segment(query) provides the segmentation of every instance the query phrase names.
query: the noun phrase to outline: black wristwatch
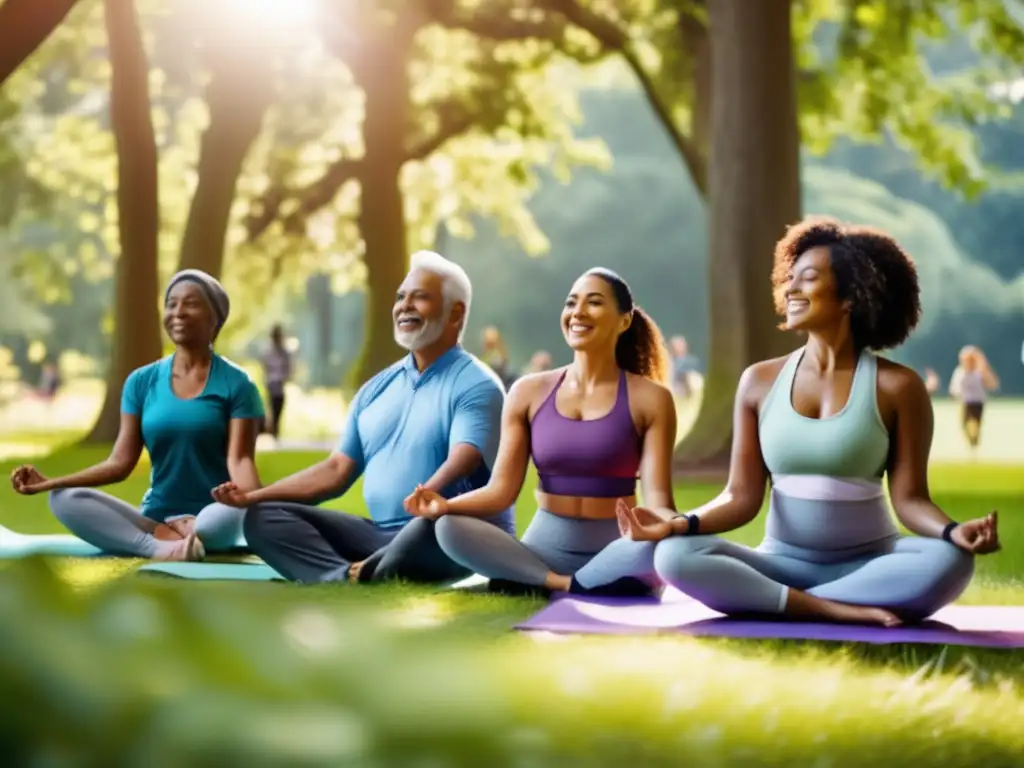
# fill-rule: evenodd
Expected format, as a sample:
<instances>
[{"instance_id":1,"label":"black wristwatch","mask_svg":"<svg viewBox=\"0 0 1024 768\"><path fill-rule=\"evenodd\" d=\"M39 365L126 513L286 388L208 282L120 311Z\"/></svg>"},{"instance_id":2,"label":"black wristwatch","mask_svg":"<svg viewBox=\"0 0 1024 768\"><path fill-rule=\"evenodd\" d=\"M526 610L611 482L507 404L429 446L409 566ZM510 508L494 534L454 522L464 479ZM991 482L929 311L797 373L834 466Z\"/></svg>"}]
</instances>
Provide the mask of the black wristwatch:
<instances>
[{"instance_id":1,"label":"black wristwatch","mask_svg":"<svg viewBox=\"0 0 1024 768\"><path fill-rule=\"evenodd\" d=\"M944 527L942 533L941 538L949 543L954 544L952 540L952 532L959 526L959 522L952 521Z\"/></svg>"}]
</instances>

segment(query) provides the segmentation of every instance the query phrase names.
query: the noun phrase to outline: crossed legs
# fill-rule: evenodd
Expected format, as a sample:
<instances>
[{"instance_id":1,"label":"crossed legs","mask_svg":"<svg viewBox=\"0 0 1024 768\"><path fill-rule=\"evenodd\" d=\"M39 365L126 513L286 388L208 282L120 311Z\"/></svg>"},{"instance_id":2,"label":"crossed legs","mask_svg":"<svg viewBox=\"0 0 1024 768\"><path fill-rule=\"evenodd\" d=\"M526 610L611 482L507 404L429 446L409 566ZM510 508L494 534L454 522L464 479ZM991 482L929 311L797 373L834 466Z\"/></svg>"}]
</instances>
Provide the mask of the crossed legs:
<instances>
[{"instance_id":1,"label":"crossed legs","mask_svg":"<svg viewBox=\"0 0 1024 768\"><path fill-rule=\"evenodd\" d=\"M134 506L102 491L90 488L69 488L50 492L49 501L52 512L73 534L110 554L153 559L189 559L194 551L190 536L170 540L159 538L158 522L141 514ZM212 503L202 510L195 519L193 533L208 551L228 550L238 545L244 511Z\"/></svg>"}]
</instances>

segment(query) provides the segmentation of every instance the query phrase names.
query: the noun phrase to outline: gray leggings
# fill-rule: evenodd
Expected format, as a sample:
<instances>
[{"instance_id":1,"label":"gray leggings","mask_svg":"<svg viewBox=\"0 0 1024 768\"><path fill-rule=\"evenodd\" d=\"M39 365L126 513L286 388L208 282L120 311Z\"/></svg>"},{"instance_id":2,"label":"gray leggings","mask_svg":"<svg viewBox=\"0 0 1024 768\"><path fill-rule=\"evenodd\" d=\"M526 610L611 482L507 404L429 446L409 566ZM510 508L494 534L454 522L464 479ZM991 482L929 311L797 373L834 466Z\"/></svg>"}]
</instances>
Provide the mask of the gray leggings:
<instances>
[{"instance_id":1,"label":"gray leggings","mask_svg":"<svg viewBox=\"0 0 1024 768\"><path fill-rule=\"evenodd\" d=\"M500 579L532 586L542 586L549 571L564 575L584 575L595 555L620 536L616 520L584 520L561 517L539 509L521 540L479 518L463 515L445 515L438 520L436 528L437 539L443 551L452 559L473 572L491 579Z\"/></svg>"},{"instance_id":2,"label":"gray leggings","mask_svg":"<svg viewBox=\"0 0 1024 768\"><path fill-rule=\"evenodd\" d=\"M761 613L781 613L785 609L789 588L797 588L817 597L843 603L890 608L909 618L924 618L961 596L973 575L974 557L941 539L895 536L858 549L857 554L808 550L772 541L771 552L751 548L711 535L688 537L673 536L656 544L620 538L594 559L587 583L580 577L581 585L592 588L629 574L637 577L654 576L717 611L728 614Z\"/></svg>"},{"instance_id":3,"label":"gray leggings","mask_svg":"<svg viewBox=\"0 0 1024 768\"><path fill-rule=\"evenodd\" d=\"M417 517L401 528L382 528L369 519L333 510L293 503L267 503L252 507L245 513L243 528L250 549L288 580L306 583L316 583L347 580L351 563L362 562L359 581L381 581L397 578L426 583L453 581L469 575L465 569L447 557L438 545L434 531L435 521Z\"/></svg>"},{"instance_id":4,"label":"gray leggings","mask_svg":"<svg viewBox=\"0 0 1024 768\"><path fill-rule=\"evenodd\" d=\"M153 536L158 522L141 514L137 508L107 493L91 488L68 488L50 492L49 500L51 510L57 519L74 535L110 554L146 558L160 557L176 546L175 542L160 541ZM224 551L239 546L244 511L212 502L196 518L194 530L207 551Z\"/></svg>"}]
</instances>

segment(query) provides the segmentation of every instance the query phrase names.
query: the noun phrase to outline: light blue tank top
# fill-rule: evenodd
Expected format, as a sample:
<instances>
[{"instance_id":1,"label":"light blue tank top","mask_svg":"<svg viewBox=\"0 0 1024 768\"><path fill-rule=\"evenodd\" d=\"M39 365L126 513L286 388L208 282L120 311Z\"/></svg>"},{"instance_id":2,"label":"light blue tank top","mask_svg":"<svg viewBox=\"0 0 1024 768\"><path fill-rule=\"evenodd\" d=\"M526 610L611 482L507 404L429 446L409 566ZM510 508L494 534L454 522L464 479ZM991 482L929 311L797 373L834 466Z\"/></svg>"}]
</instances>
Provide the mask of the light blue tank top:
<instances>
[{"instance_id":1,"label":"light blue tank top","mask_svg":"<svg viewBox=\"0 0 1024 768\"><path fill-rule=\"evenodd\" d=\"M877 401L877 359L873 353L863 352L857 362L847 404L833 416L817 419L799 414L792 406L792 391L796 372L805 350L801 347L788 358L762 405L759 416L759 441L764 461L771 475L772 497L762 550L826 563L867 554L898 533L884 496L881 480L886 468L890 445L889 433L880 416Z\"/></svg>"}]
</instances>

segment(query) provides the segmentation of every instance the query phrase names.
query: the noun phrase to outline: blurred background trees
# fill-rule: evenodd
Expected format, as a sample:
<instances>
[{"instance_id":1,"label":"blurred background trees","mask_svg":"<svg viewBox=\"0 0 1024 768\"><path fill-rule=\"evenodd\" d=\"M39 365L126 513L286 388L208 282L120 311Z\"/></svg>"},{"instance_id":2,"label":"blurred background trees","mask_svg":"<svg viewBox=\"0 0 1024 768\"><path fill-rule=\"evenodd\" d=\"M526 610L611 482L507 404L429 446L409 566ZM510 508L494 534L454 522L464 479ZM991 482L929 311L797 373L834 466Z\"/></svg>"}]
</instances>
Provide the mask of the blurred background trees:
<instances>
[{"instance_id":1,"label":"blurred background trees","mask_svg":"<svg viewBox=\"0 0 1024 768\"><path fill-rule=\"evenodd\" d=\"M566 360L556 320L564 292L578 272L597 264L619 270L667 333L684 333L706 366L707 390L694 428L679 450L684 465L720 464L728 445L730 399L743 366L793 345L774 330L767 284L772 243L801 213L829 213L890 229L917 259L924 287L925 322L896 357L947 376L963 342L984 347L1009 393L1024 393L1020 330L1024 312L1022 262L1022 28L1013 5L996 0L766 0L753 9L742 0L433 0L332 3L307 0L200 3L196 0L35 2L37 31L0 50L0 286L0 340L26 378L35 375L40 343L51 356L72 352L93 361L110 386L91 439L110 439L123 373L152 359L162 344L156 322L160 283L179 267L198 267L222 278L233 297L233 315L220 348L241 360L255 352L272 323L285 321L299 339L308 385L354 385L397 357L390 326L392 296L414 248L435 247L466 266L478 294L467 341L472 350L484 324L501 328L517 368L538 348ZM5 0L0 15L26 12L20 0ZM137 28L112 21L138 16Z\"/></svg>"}]
</instances>

